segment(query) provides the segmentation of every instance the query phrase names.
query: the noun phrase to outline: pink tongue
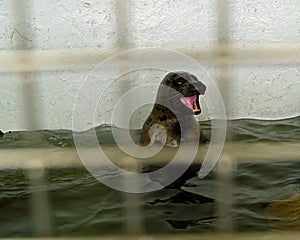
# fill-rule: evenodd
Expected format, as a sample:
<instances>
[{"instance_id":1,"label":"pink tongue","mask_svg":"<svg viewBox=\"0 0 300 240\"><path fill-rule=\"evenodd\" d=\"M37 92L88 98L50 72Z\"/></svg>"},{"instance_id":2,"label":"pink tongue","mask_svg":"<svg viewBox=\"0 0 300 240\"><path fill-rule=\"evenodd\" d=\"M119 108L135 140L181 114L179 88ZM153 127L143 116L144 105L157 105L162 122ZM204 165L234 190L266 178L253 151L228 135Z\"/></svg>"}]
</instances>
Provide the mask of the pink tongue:
<instances>
[{"instance_id":1,"label":"pink tongue","mask_svg":"<svg viewBox=\"0 0 300 240\"><path fill-rule=\"evenodd\" d=\"M195 94L194 96L188 97L184 97L180 98L180 101L189 108L193 110L194 110L194 106L198 106L196 105L197 97Z\"/></svg>"}]
</instances>

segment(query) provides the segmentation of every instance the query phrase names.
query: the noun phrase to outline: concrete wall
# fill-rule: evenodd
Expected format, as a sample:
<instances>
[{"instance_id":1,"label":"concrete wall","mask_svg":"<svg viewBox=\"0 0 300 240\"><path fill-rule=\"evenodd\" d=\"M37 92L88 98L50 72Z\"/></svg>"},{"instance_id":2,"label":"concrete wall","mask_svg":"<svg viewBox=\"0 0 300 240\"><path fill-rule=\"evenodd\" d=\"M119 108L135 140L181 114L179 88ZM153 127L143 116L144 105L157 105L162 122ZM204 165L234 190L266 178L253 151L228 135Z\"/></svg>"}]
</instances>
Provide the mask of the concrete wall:
<instances>
[{"instance_id":1,"label":"concrete wall","mask_svg":"<svg viewBox=\"0 0 300 240\"><path fill-rule=\"evenodd\" d=\"M110 0L97 1L93 0L61 0L46 1L31 0L30 21L25 23L25 29L13 24L10 4L10 0L0 0L0 50L12 50L17 48L18 38L23 38L35 49L93 48L98 49L113 48L117 46L118 28L116 22L116 9L114 1ZM216 8L215 1L207 0L175 0L169 1L131 0L130 7L128 41L131 47L161 47L165 48L181 46L193 47L202 44L215 43ZM232 78L233 86L232 93L232 111L229 117L236 118L249 118L276 119L296 116L300 114L300 78L299 65L290 65L282 63L273 66L265 64L257 65L237 66L233 68ZM266 0L238 0L230 2L232 26L230 32L231 41L242 45L256 43L288 43L293 44L300 41L300 3L296 0L286 1ZM84 70L67 69L58 71L40 72L35 75L37 87L34 97L37 103L36 112L39 116L40 124L39 128L56 129L72 127L72 113L74 100L84 79L94 66ZM21 97L22 85L13 73L0 73L0 110L1 114L0 123L0 130L17 130L26 128L23 118L23 110L24 105ZM119 93L117 83L109 88L105 96L105 109L98 109L96 118L97 124L110 123L110 116ZM141 85L147 82L159 82L165 71L142 72L132 73L128 78L133 80L133 85ZM133 122L133 127L139 127L147 113L142 110ZM201 64L211 76L215 77L214 66L207 64ZM209 119L209 115L205 113L198 119L202 120ZM26 34L26 27L30 34Z\"/></svg>"}]
</instances>

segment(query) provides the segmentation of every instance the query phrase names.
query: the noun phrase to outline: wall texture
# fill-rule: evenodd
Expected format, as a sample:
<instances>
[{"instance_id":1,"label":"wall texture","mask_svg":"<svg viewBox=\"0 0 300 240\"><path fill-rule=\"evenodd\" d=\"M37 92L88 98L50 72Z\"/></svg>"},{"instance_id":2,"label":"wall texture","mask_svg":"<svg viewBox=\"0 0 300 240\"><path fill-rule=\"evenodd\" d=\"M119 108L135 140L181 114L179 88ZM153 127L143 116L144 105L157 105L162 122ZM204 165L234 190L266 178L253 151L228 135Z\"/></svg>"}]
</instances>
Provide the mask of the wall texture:
<instances>
[{"instance_id":1,"label":"wall texture","mask_svg":"<svg viewBox=\"0 0 300 240\"><path fill-rule=\"evenodd\" d=\"M25 39L33 49L40 49L91 48L100 49L113 48L117 46L118 31L115 2L110 0L84 0L47 1L31 0L30 17L30 22L25 22L23 27L14 25L12 19L10 0L0 0L0 50L11 50L16 49L19 38ZM168 48L185 46L192 47L201 44L215 43L216 8L215 1L207 0L175 0L169 1L131 0L128 21L128 44L133 47L159 47ZM260 65L234 66L231 77L233 88L231 92L232 106L231 118L245 118L278 119L296 116L300 114L300 74L299 65L290 65L283 63L271 66L266 63ZM288 43L293 44L300 41L300 3L296 0L286 1L266 0L234 0L230 2L231 22L230 38L234 42L242 45L256 43ZM56 129L72 127L72 113L74 100L85 77L94 66L84 70L67 69L58 71L40 72L35 75L37 87L34 97L37 103L36 112L39 117L40 123L39 128ZM20 96L23 86L18 80L16 75L11 73L0 73L0 87L0 130L18 130L27 128L22 117L24 105ZM105 107L96 111L96 124L110 123L110 117L115 101L121 93L115 83L105 93ZM142 85L147 82L158 83L165 72L161 71L145 72L131 73L128 78L135 85ZM139 127L148 112L140 111L133 122L133 127ZM214 66L207 64L201 64L211 77L215 76ZM205 110L203 115L198 118L203 121L211 116Z\"/></svg>"}]
</instances>

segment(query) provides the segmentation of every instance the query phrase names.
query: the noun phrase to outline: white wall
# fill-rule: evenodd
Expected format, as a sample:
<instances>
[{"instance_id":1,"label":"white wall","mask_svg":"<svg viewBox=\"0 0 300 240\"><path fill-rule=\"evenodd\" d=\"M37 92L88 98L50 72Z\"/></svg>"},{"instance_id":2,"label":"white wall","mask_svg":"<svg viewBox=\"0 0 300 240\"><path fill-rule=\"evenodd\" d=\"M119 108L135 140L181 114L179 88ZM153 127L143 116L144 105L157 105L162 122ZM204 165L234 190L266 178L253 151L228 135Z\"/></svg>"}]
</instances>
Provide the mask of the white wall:
<instances>
[{"instance_id":1,"label":"white wall","mask_svg":"<svg viewBox=\"0 0 300 240\"><path fill-rule=\"evenodd\" d=\"M14 49L20 37L27 39L34 49L82 48L91 47L98 49L116 47L117 38L117 32L114 1L110 0L97 1L93 0L61 0L46 1L32 0L30 23L24 24L31 32L26 36L23 28L12 25L9 0L0 0L0 50L7 50ZM215 26L216 22L215 9L215 1L207 0L174 0L170 1L132 0L131 6L129 42L133 47L157 47L196 46L200 44L215 43ZM296 116L300 114L300 80L299 65L288 65L283 63L276 65L237 66L233 68L232 80L234 84L232 92L232 98L233 112L229 115L233 118L251 118L274 119ZM296 0L287 1L265 0L238 0L231 1L230 8L232 12L232 27L230 34L232 41L239 44L258 43L278 43L287 42L292 44L300 41L300 3ZM36 73L36 78L38 89L34 96L37 103L36 111L41 121L39 128L56 129L72 127L72 112L74 100L82 82L93 66L89 69L83 70L67 70ZM14 74L6 73L0 73L0 80L0 130L17 130L27 128L23 119L23 105L21 95L22 86ZM107 103L105 109L97 111L97 123L108 123L118 89L112 86L107 93L106 98ZM155 71L151 73L137 73L130 76L138 86L146 82L159 82L164 72ZM141 118L137 117L134 123L134 127L139 127L146 112L141 112ZM203 64L204 68L214 77L214 66ZM206 119L210 117L204 113L199 119Z\"/></svg>"}]
</instances>

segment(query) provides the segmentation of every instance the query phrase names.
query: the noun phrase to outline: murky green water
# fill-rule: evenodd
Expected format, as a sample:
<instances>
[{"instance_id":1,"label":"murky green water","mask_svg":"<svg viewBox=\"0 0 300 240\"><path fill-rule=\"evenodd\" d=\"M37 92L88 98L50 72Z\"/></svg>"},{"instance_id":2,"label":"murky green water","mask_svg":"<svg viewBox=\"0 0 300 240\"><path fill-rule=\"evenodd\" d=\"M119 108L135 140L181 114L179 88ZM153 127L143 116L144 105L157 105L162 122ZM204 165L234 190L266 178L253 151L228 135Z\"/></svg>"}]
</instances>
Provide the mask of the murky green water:
<instances>
[{"instance_id":1,"label":"murky green water","mask_svg":"<svg viewBox=\"0 0 300 240\"><path fill-rule=\"evenodd\" d=\"M84 169L53 169L47 172L47 191L49 199L53 235L62 236L94 235L105 234L119 234L125 231L126 212L124 199L126 198L125 194L111 189L100 183ZM137 195L140 200L141 219L145 233L206 232L215 231L218 220L217 210L218 204L223 199L218 199L216 175L212 173L202 180L196 177L189 180L186 185L176 189L163 189L155 192ZM233 177L234 204L230 216L233 221L234 229L241 231L252 230L271 230L270 217L263 211L266 205L281 196L300 192L300 161L286 161L282 158L282 161L247 162L239 163ZM31 193L35 190L30 187L25 171L13 169L9 170L1 170L0 181L0 237L25 236L33 236L33 226L31 212ZM245 143L262 141L277 142L300 142L300 117L292 119L275 121L242 120L230 121L233 132L233 141L240 141ZM26 148L30 147L41 148L49 147L74 148L71 131L59 130L61 131L41 131L33 133L23 132L10 132L0 139L0 149ZM115 144L109 127L98 127L97 134L101 144ZM200 124L202 128L208 136L210 131L210 122ZM139 132L134 130L133 135L137 139Z\"/></svg>"}]
</instances>

